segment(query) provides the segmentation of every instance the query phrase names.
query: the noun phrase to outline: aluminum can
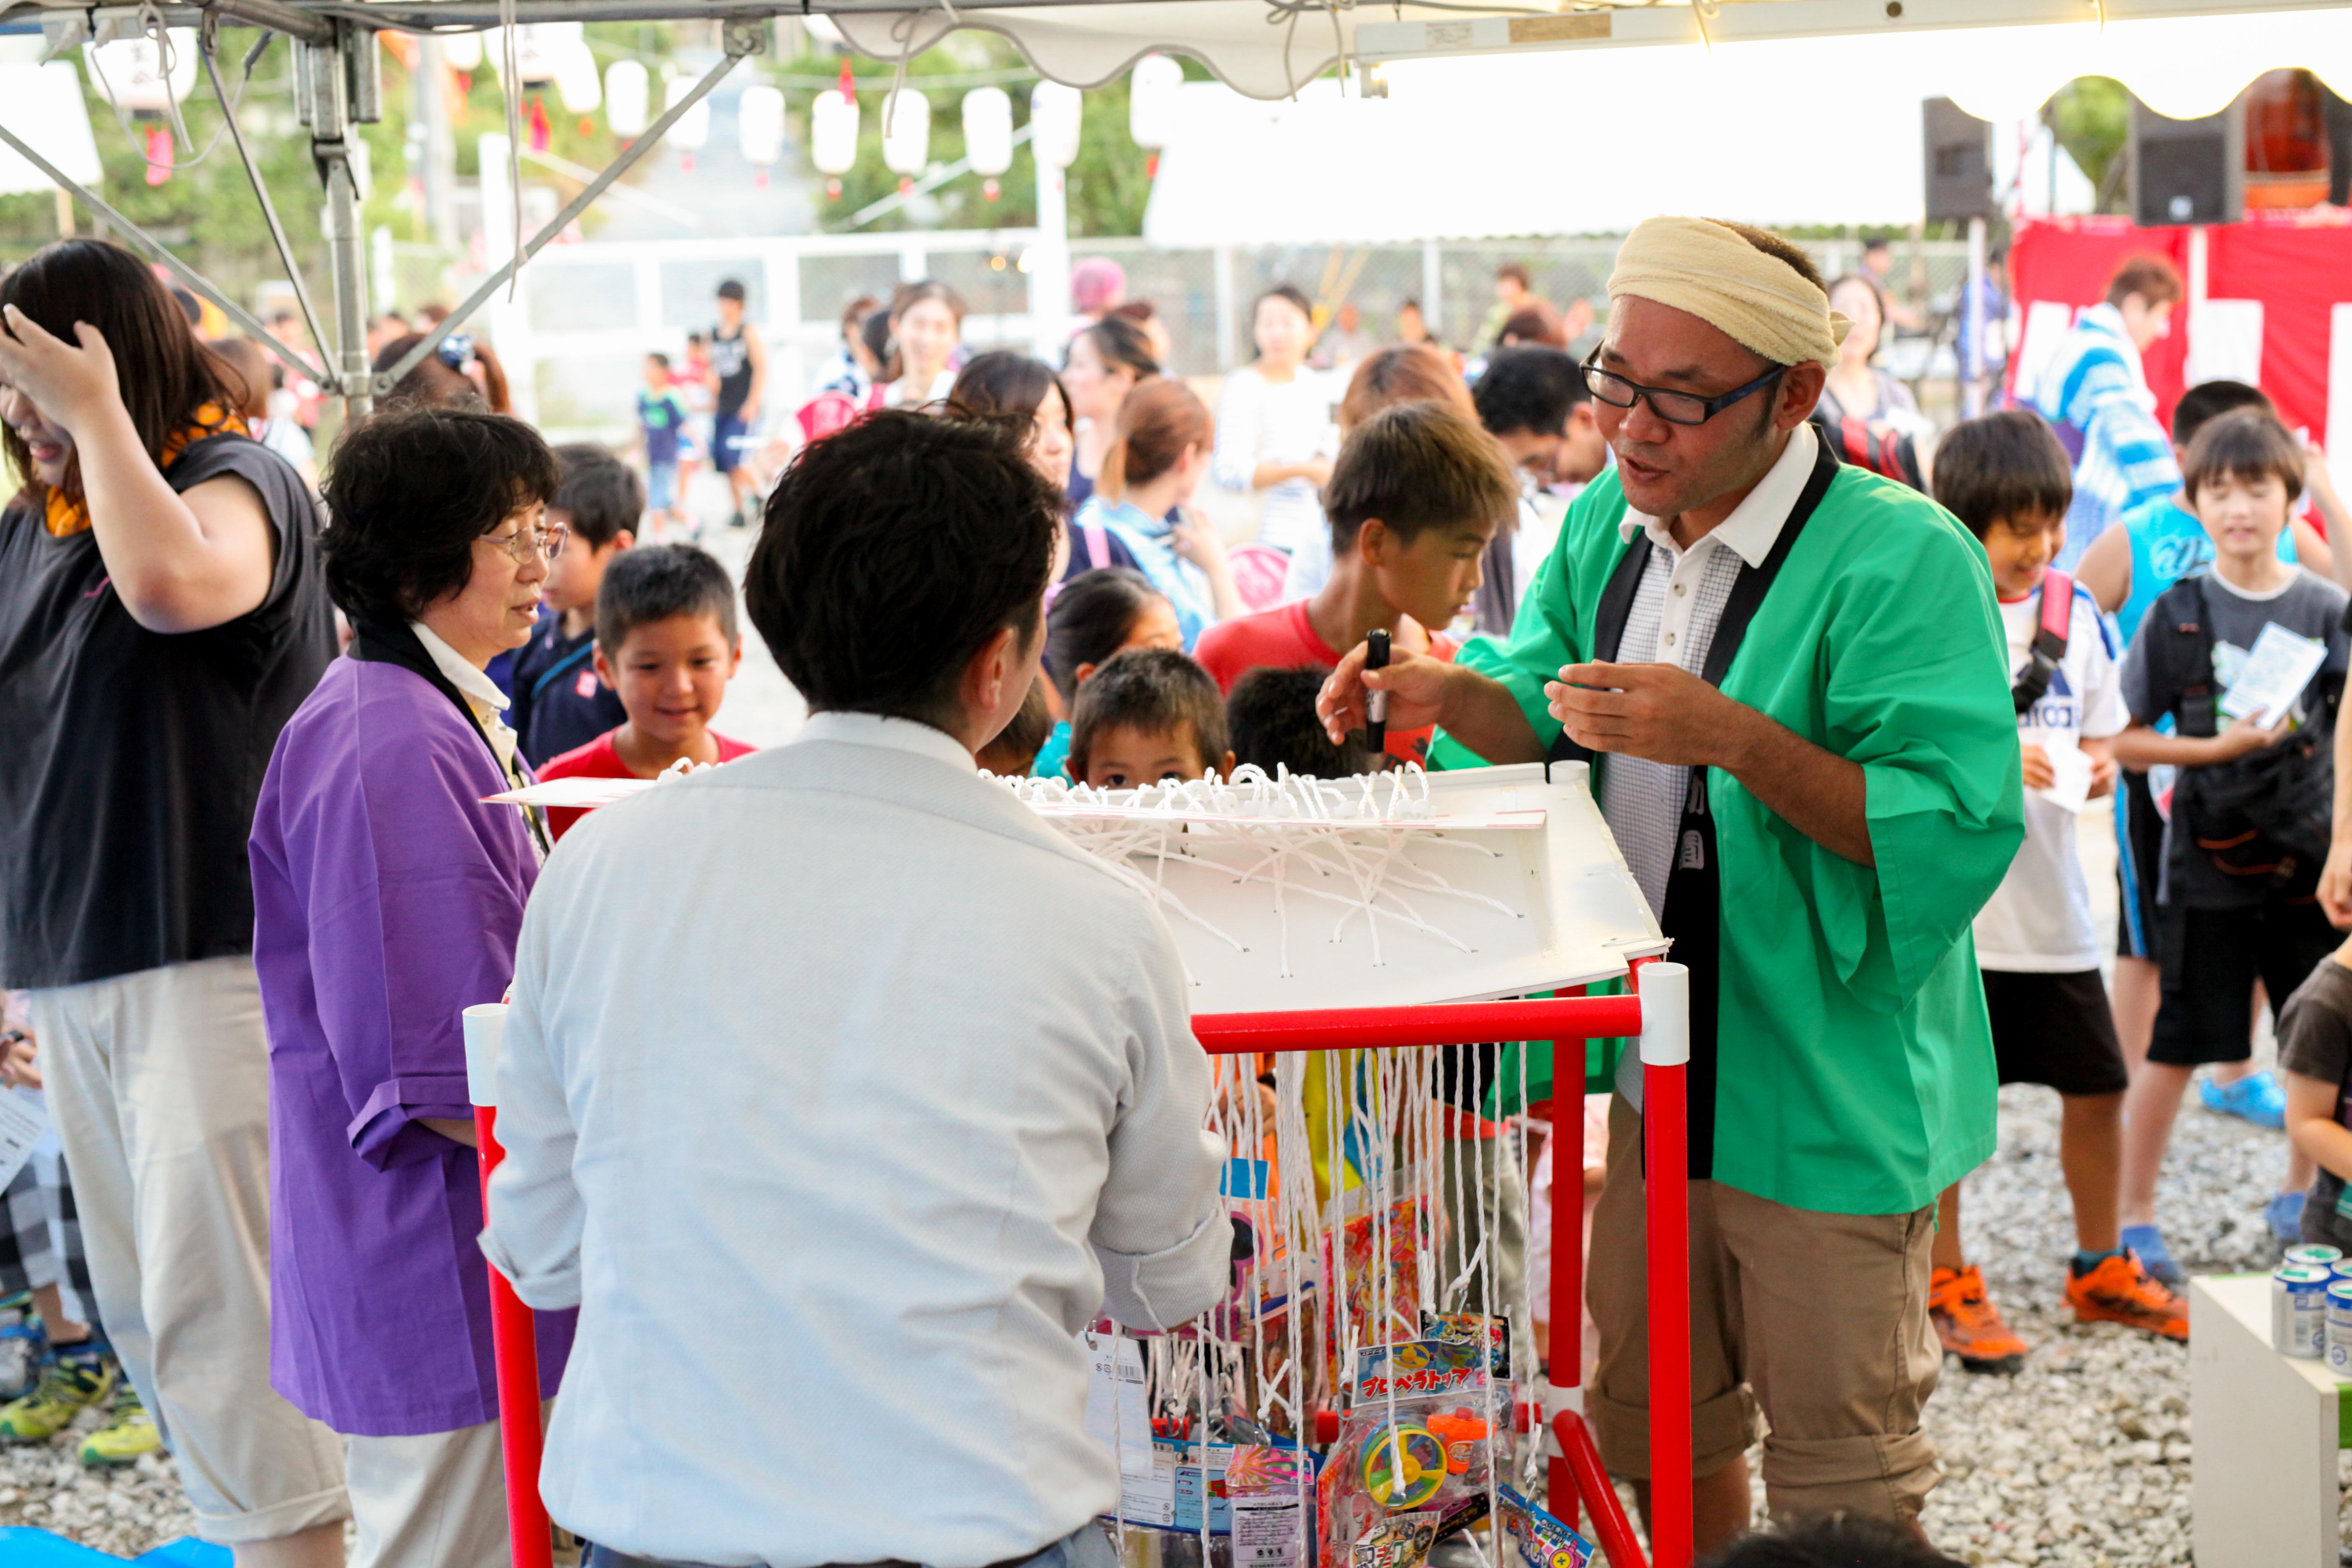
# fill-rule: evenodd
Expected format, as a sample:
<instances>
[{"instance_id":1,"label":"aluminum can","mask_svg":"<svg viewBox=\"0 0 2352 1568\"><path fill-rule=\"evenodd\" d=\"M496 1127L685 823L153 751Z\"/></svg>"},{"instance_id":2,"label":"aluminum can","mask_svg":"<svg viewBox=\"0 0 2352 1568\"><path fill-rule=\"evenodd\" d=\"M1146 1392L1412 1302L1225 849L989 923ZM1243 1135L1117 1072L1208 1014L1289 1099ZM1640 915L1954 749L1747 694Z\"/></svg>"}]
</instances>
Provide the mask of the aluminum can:
<instances>
[{"instance_id":1,"label":"aluminum can","mask_svg":"<svg viewBox=\"0 0 2352 1568\"><path fill-rule=\"evenodd\" d=\"M2352 1280L2338 1279L2330 1283L2327 1295L2326 1362L2333 1373L2352 1380Z\"/></svg>"},{"instance_id":2,"label":"aluminum can","mask_svg":"<svg viewBox=\"0 0 2352 1568\"><path fill-rule=\"evenodd\" d=\"M2322 1359L2326 1350L2326 1291L2333 1279L2324 1268L2284 1264L2273 1276L2272 1300L2272 1335L2274 1351L2288 1356L2305 1359Z\"/></svg>"},{"instance_id":3,"label":"aluminum can","mask_svg":"<svg viewBox=\"0 0 2352 1568\"><path fill-rule=\"evenodd\" d=\"M2325 1244L2300 1244L2286 1250L2282 1258L2283 1264L2299 1266L2315 1266L2332 1268L2346 1258L2342 1249Z\"/></svg>"}]
</instances>

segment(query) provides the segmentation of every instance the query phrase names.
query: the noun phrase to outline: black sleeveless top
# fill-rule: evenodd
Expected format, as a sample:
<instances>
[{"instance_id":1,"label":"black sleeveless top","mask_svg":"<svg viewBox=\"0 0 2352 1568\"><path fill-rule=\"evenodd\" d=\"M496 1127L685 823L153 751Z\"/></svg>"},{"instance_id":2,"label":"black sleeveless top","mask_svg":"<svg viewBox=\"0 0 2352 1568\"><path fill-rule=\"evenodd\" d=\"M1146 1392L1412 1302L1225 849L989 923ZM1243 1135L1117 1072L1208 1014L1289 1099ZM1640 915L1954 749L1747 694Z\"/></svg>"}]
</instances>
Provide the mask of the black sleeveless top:
<instances>
[{"instance_id":1,"label":"black sleeveless top","mask_svg":"<svg viewBox=\"0 0 2352 1568\"><path fill-rule=\"evenodd\" d=\"M250 438L226 434L191 444L164 473L176 492L228 474L244 479L259 495L277 538L268 597L244 617L199 632L169 636L140 627L112 589L93 531L50 536L38 501L22 496L0 513L0 985L58 987L179 963L251 952L254 912L247 850L257 795L279 731L337 653L334 624L321 569L316 506L293 468Z\"/></svg>"}]
</instances>

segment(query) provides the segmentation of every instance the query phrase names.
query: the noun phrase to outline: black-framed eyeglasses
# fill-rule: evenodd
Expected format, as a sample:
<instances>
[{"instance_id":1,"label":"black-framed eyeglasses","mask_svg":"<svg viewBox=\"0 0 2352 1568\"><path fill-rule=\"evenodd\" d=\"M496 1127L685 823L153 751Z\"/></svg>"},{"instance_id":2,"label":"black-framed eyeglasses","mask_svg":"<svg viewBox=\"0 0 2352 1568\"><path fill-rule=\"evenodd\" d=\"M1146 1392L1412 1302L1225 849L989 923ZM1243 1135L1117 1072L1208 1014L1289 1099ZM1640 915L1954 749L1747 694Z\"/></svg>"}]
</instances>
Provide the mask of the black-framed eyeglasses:
<instances>
[{"instance_id":1,"label":"black-framed eyeglasses","mask_svg":"<svg viewBox=\"0 0 2352 1568\"><path fill-rule=\"evenodd\" d=\"M1646 401L1656 416L1669 423L1688 427L1702 425L1721 412L1775 384L1793 367L1777 366L1745 384L1710 397L1680 391L1643 386L1600 367L1590 358L1580 366L1586 384L1593 397L1615 408L1631 409L1638 401Z\"/></svg>"},{"instance_id":2,"label":"black-framed eyeglasses","mask_svg":"<svg viewBox=\"0 0 2352 1568\"><path fill-rule=\"evenodd\" d=\"M506 552L519 564L527 564L534 553L551 561L562 552L568 534L568 525L561 523L542 523L518 530L509 536L490 532L478 536L481 542L488 542Z\"/></svg>"}]
</instances>

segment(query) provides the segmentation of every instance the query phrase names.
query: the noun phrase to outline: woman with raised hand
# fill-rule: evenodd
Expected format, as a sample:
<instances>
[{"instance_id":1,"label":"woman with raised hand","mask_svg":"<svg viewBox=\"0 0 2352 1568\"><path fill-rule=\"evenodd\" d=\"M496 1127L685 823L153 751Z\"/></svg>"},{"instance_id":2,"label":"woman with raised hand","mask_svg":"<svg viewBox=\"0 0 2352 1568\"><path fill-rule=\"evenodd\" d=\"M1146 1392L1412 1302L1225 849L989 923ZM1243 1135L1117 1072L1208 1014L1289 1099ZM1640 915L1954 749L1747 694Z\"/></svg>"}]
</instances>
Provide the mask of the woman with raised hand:
<instances>
[{"instance_id":1,"label":"woman with raised hand","mask_svg":"<svg viewBox=\"0 0 2352 1568\"><path fill-rule=\"evenodd\" d=\"M257 788L279 731L336 653L310 497L290 466L243 434L244 387L194 337L183 310L144 264L111 244L72 239L46 247L0 280L0 444L25 484L0 516L0 984L28 990L51 1109L72 1174L100 1314L154 1427L121 1423L83 1440L85 1459L123 1463L160 1437L172 1449L202 1537L234 1548L240 1568L341 1564L345 1497L340 1444L270 1389L268 1062L253 948L254 906L245 851Z\"/></svg>"}]
</instances>

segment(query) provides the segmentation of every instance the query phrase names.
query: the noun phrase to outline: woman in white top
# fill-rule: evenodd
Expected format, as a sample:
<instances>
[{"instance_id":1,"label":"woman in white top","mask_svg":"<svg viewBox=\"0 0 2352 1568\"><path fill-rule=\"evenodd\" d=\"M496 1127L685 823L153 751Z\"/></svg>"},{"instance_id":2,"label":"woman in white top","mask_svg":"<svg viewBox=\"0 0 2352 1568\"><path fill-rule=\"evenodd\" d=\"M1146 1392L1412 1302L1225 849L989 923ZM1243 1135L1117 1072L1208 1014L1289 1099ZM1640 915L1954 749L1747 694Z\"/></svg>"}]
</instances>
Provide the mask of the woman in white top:
<instances>
[{"instance_id":1,"label":"woman in white top","mask_svg":"<svg viewBox=\"0 0 2352 1568\"><path fill-rule=\"evenodd\" d=\"M1227 376L1219 410L1212 476L1227 488L1265 492L1257 541L1290 553L1321 535L1327 527L1318 490L1328 480L1337 447L1328 382L1303 363L1313 337L1311 305L1297 288L1282 283L1260 297L1254 310L1254 336L1259 356L1255 363Z\"/></svg>"},{"instance_id":2,"label":"woman in white top","mask_svg":"<svg viewBox=\"0 0 2352 1568\"><path fill-rule=\"evenodd\" d=\"M922 406L947 398L956 380L952 361L960 343L960 331L966 307L959 295L944 283L928 279L907 285L895 296L891 308L891 338L899 367L898 379L877 386L874 407Z\"/></svg>"}]
</instances>

